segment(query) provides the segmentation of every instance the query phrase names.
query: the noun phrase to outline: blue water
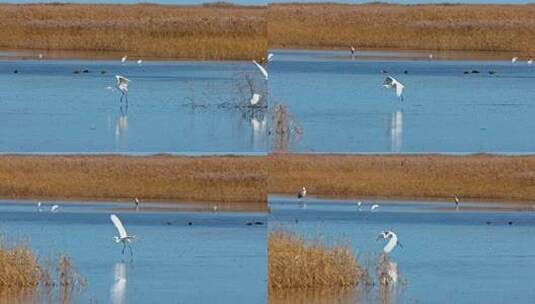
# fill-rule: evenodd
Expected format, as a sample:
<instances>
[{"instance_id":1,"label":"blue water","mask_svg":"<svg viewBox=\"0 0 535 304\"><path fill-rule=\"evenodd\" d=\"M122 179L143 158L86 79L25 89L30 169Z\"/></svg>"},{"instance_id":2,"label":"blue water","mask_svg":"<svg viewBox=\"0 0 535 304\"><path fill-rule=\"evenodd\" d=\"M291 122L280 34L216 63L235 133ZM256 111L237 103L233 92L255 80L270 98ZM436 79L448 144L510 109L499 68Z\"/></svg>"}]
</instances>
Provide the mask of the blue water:
<instances>
[{"instance_id":1,"label":"blue water","mask_svg":"<svg viewBox=\"0 0 535 304\"><path fill-rule=\"evenodd\" d=\"M535 92L532 84L535 77L535 66L529 66L524 59L513 65L509 58L500 60L455 60L435 54L433 61L428 59L428 53L364 52L352 59L348 52L322 51L274 51L275 56L269 67L270 74L269 91L271 101L285 103L290 112L303 129L303 133L290 147L290 151L307 152L518 152L535 152L535 141L526 140L535 128L535 101L531 97ZM400 101L393 91L382 87L385 76L383 69L405 85L404 102ZM478 70L480 74L472 74L471 70ZM496 71L493 76L488 71Z\"/></svg>"},{"instance_id":2,"label":"blue water","mask_svg":"<svg viewBox=\"0 0 535 304\"><path fill-rule=\"evenodd\" d=\"M189 153L210 152L259 153L267 151L266 121L268 115L261 111L250 112L234 106L249 101L251 93L245 77L251 77L255 92L265 95L266 85L261 75L253 64L248 62L193 62L145 61L140 66L131 60L123 66L118 59L105 61L99 60L0 60L0 152L170 152ZM128 108L120 102L120 93L110 88L115 86L115 73L131 79L128 96ZM86 68L90 73L83 73Z\"/></svg>"},{"instance_id":3,"label":"blue water","mask_svg":"<svg viewBox=\"0 0 535 304\"><path fill-rule=\"evenodd\" d=\"M388 229L395 231L404 248L397 247L389 256L397 263L399 274L406 284L394 298L396 303L503 303L507 302L530 303L535 299L535 291L531 286L535 278L535 244L527 237L535 232L535 209L530 206L515 206L511 208L498 204L488 205L470 204L462 202L460 210L456 211L452 202L395 202L377 201L380 206L374 213L369 211L373 201L364 201L360 212L355 202L308 199L304 209L295 198L272 196L270 201L271 214L269 218L269 229L281 228L296 232L309 240L320 238L329 244L346 242L358 255L360 262L372 261L371 270L373 276L376 258L380 254L385 243L376 241L377 234ZM331 295L325 302L320 295L314 299L314 303L354 303L357 296ZM367 295L361 292L359 302L377 303L376 287Z\"/></svg>"},{"instance_id":4,"label":"blue water","mask_svg":"<svg viewBox=\"0 0 535 304\"><path fill-rule=\"evenodd\" d=\"M260 213L212 212L175 212L152 210L148 213L143 208L136 213L130 205L109 203L79 204L56 202L46 203L40 213L34 204L3 201L0 205L0 224L4 238L8 240L27 241L42 261L48 257L54 258L61 253L68 254L75 267L87 279L87 287L79 294L75 294L77 302L86 303L162 303L264 303L266 296L266 216ZM117 233L109 218L110 213L117 213L130 234L136 235L136 240L132 245L134 256L120 254L122 246L113 242L113 238ZM49 212L51 204L60 204L59 212L54 213ZM245 225L250 221L262 221L263 225ZM126 280L118 284L118 277Z\"/></svg>"}]
</instances>

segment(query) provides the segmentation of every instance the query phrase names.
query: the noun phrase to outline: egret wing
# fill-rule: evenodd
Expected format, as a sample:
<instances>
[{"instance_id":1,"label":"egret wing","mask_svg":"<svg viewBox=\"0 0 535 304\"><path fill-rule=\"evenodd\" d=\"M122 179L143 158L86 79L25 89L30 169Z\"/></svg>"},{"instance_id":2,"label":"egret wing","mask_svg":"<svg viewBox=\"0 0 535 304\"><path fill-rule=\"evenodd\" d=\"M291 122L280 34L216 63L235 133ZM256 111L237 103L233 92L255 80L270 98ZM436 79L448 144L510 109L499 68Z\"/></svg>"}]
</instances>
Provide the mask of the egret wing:
<instances>
[{"instance_id":1,"label":"egret wing","mask_svg":"<svg viewBox=\"0 0 535 304\"><path fill-rule=\"evenodd\" d=\"M125 229L122 223L118 217L114 214L113 214L109 217L116 228L119 234L120 239L121 238L123 238L127 237L127 234Z\"/></svg>"},{"instance_id":2,"label":"egret wing","mask_svg":"<svg viewBox=\"0 0 535 304\"><path fill-rule=\"evenodd\" d=\"M252 62L255 64L263 75L266 80L268 80L268 73L266 69L261 65L254 60Z\"/></svg>"}]
</instances>

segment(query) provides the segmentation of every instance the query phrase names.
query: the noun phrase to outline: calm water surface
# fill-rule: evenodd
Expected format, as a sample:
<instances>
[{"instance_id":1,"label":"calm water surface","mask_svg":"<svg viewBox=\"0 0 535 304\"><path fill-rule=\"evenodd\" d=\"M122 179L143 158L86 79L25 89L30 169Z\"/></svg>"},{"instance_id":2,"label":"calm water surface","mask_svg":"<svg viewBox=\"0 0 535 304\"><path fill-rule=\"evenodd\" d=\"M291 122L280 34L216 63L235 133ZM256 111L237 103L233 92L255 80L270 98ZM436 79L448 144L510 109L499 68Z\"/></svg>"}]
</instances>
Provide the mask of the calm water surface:
<instances>
[{"instance_id":1,"label":"calm water surface","mask_svg":"<svg viewBox=\"0 0 535 304\"><path fill-rule=\"evenodd\" d=\"M77 298L81 303L151 303L157 300L162 303L264 303L266 296L266 219L263 213L203 212L181 212L159 211L155 207L149 212L135 212L130 204L99 203L94 205L55 202L45 204L39 213L35 204L1 201L0 206L0 225L5 238L9 240L27 240L41 260L47 257L55 258L58 253L65 253L70 256L75 266L87 280L87 286ZM109 218L112 211L120 217L129 233L136 235L137 239L133 244L134 256L121 255L121 245L113 243L113 238L117 233ZM57 213L50 213L50 207L53 203L62 205ZM246 225L251 221L261 221L264 225Z\"/></svg>"},{"instance_id":2,"label":"calm water surface","mask_svg":"<svg viewBox=\"0 0 535 304\"><path fill-rule=\"evenodd\" d=\"M390 229L396 232L403 247L394 249L390 258L397 263L399 274L405 284L395 295L392 302L403 303L503 303L507 302L530 303L535 299L535 290L531 287L535 277L535 244L528 239L535 233L535 210L531 205L509 208L499 205L485 205L461 203L461 208L457 212L452 202L377 202L380 206L375 213L369 212L373 202L365 200L360 212L355 202L315 199L307 199L306 207L302 208L296 199L277 196L271 196L270 201L271 214L269 220L269 228L285 228L303 235L308 239L323 238L327 243L346 242L357 252L361 262L372 261L372 275L375 267L374 261L381 252L385 243L375 241L379 232ZM378 303L375 287L369 294L351 291L278 296L272 303L356 303Z\"/></svg>"},{"instance_id":3,"label":"calm water surface","mask_svg":"<svg viewBox=\"0 0 535 304\"><path fill-rule=\"evenodd\" d=\"M435 54L434 59L429 61L427 52L361 52L353 59L348 52L334 51L274 51L275 56L269 67L270 73L269 88L271 101L285 103L293 116L303 129L303 135L294 142L289 150L303 152L529 152L535 151L535 141L527 140L535 128L535 122L532 118L535 114L535 90L532 84L535 77L535 66L528 65L524 59L513 65L507 55L502 55L501 60L459 60L460 54L448 55ZM391 74L405 85L404 102L400 101L393 91L382 87L385 76L382 70ZM491 75L489 71L497 72Z\"/></svg>"},{"instance_id":4,"label":"calm water surface","mask_svg":"<svg viewBox=\"0 0 535 304\"><path fill-rule=\"evenodd\" d=\"M252 89L265 96L266 83L254 65L248 62L196 62L146 61L139 65L132 61L122 65L118 60L0 60L0 152L178 152L182 153L215 152L257 153L267 151L267 140L266 136L267 114L261 111L252 111L235 107L249 101ZM120 93L114 89L116 73L131 79L128 96L128 107L120 102Z\"/></svg>"}]
</instances>

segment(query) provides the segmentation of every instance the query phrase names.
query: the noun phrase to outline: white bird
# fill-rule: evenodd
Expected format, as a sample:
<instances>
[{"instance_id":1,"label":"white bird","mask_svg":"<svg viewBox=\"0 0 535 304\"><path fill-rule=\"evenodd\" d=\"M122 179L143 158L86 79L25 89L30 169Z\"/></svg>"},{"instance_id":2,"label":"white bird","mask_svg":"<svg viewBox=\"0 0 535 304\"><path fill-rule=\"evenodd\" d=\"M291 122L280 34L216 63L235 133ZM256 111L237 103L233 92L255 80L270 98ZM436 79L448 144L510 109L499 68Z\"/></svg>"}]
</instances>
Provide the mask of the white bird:
<instances>
[{"instance_id":1,"label":"white bird","mask_svg":"<svg viewBox=\"0 0 535 304\"><path fill-rule=\"evenodd\" d=\"M110 218L112 222L116 228L119 234L119 236L115 236L114 239L116 243L122 243L123 245L122 253L124 256L124 252L127 245L130 251L132 257L133 256L133 252L130 244L134 241L135 237L135 235L128 235L122 223L118 217L114 214L111 214Z\"/></svg>"},{"instance_id":2,"label":"white bird","mask_svg":"<svg viewBox=\"0 0 535 304\"><path fill-rule=\"evenodd\" d=\"M123 65L126 61L127 60L127 56L126 55L121 58L121 63L123 63Z\"/></svg>"},{"instance_id":3,"label":"white bird","mask_svg":"<svg viewBox=\"0 0 535 304\"><path fill-rule=\"evenodd\" d=\"M136 197L134 200L135 205L136 207L136 211L140 210L139 209L139 206L140 202L138 198Z\"/></svg>"},{"instance_id":4,"label":"white bird","mask_svg":"<svg viewBox=\"0 0 535 304\"><path fill-rule=\"evenodd\" d=\"M401 243L398 241L398 237L397 236L393 231L387 230L388 231L381 232L378 236L376 240L377 241L381 239L388 240L388 241L384 248L383 249L384 253L389 254L398 244L401 248L402 247Z\"/></svg>"},{"instance_id":5,"label":"white bird","mask_svg":"<svg viewBox=\"0 0 535 304\"><path fill-rule=\"evenodd\" d=\"M373 204L375 205L372 205L370 209L372 212L376 210L378 207L379 209L379 205L377 204Z\"/></svg>"},{"instance_id":6,"label":"white bird","mask_svg":"<svg viewBox=\"0 0 535 304\"><path fill-rule=\"evenodd\" d=\"M37 208L40 213L42 210L41 211L42 203L40 200L37 204Z\"/></svg>"},{"instance_id":7,"label":"white bird","mask_svg":"<svg viewBox=\"0 0 535 304\"><path fill-rule=\"evenodd\" d=\"M273 53L269 53L267 57L267 62L271 62L273 60L274 54Z\"/></svg>"},{"instance_id":8,"label":"white bird","mask_svg":"<svg viewBox=\"0 0 535 304\"><path fill-rule=\"evenodd\" d=\"M255 60L252 60L253 64L255 64L263 75L266 81L267 79L268 81L268 73L266 69Z\"/></svg>"},{"instance_id":9,"label":"white bird","mask_svg":"<svg viewBox=\"0 0 535 304\"><path fill-rule=\"evenodd\" d=\"M350 51L351 51L351 55L355 55L356 50L354 46L351 46Z\"/></svg>"},{"instance_id":10,"label":"white bird","mask_svg":"<svg viewBox=\"0 0 535 304\"><path fill-rule=\"evenodd\" d=\"M250 100L250 104L253 106L257 105L259 101L260 101L262 96L260 94L254 93Z\"/></svg>"},{"instance_id":11,"label":"white bird","mask_svg":"<svg viewBox=\"0 0 535 304\"><path fill-rule=\"evenodd\" d=\"M215 204L212 208L212 209L214 213L217 212L218 208L217 204L216 206Z\"/></svg>"},{"instance_id":12,"label":"white bird","mask_svg":"<svg viewBox=\"0 0 535 304\"><path fill-rule=\"evenodd\" d=\"M39 53L38 55L39 59L43 59L44 55L43 57L43 54Z\"/></svg>"},{"instance_id":13,"label":"white bird","mask_svg":"<svg viewBox=\"0 0 535 304\"><path fill-rule=\"evenodd\" d=\"M123 98L124 97L127 103L128 101L127 97L128 89L128 85L130 81L130 80L120 75L115 75L116 79L116 85L117 89L122 93L120 101L122 102Z\"/></svg>"},{"instance_id":14,"label":"white bird","mask_svg":"<svg viewBox=\"0 0 535 304\"><path fill-rule=\"evenodd\" d=\"M143 61L140 59L138 61L137 59L137 64L140 65L141 65Z\"/></svg>"},{"instance_id":15,"label":"white bird","mask_svg":"<svg viewBox=\"0 0 535 304\"><path fill-rule=\"evenodd\" d=\"M50 210L50 211L54 213L58 211L59 207L60 206L56 204L52 206Z\"/></svg>"},{"instance_id":16,"label":"white bird","mask_svg":"<svg viewBox=\"0 0 535 304\"><path fill-rule=\"evenodd\" d=\"M360 201L357 202L358 210L359 211L363 210L361 208L362 202Z\"/></svg>"},{"instance_id":17,"label":"white bird","mask_svg":"<svg viewBox=\"0 0 535 304\"><path fill-rule=\"evenodd\" d=\"M384 81L383 83L383 87L396 90L395 91L397 96L401 98L401 101L403 101L403 95L404 85L394 78L390 76L387 76Z\"/></svg>"},{"instance_id":18,"label":"white bird","mask_svg":"<svg viewBox=\"0 0 535 304\"><path fill-rule=\"evenodd\" d=\"M456 196L455 195L454 202L455 200L456 209L458 210L460 202L459 198Z\"/></svg>"},{"instance_id":19,"label":"white bird","mask_svg":"<svg viewBox=\"0 0 535 304\"><path fill-rule=\"evenodd\" d=\"M533 59L529 59L527 62L528 65L531 65L533 63Z\"/></svg>"},{"instance_id":20,"label":"white bird","mask_svg":"<svg viewBox=\"0 0 535 304\"><path fill-rule=\"evenodd\" d=\"M433 59L433 54L429 54L428 57L430 60Z\"/></svg>"},{"instance_id":21,"label":"white bird","mask_svg":"<svg viewBox=\"0 0 535 304\"><path fill-rule=\"evenodd\" d=\"M516 62L518 59L518 57L513 57L511 60L512 63L516 63Z\"/></svg>"},{"instance_id":22,"label":"white bird","mask_svg":"<svg viewBox=\"0 0 535 304\"><path fill-rule=\"evenodd\" d=\"M298 192L297 197L299 199L306 197L307 192L305 187L301 187L303 188Z\"/></svg>"}]
</instances>

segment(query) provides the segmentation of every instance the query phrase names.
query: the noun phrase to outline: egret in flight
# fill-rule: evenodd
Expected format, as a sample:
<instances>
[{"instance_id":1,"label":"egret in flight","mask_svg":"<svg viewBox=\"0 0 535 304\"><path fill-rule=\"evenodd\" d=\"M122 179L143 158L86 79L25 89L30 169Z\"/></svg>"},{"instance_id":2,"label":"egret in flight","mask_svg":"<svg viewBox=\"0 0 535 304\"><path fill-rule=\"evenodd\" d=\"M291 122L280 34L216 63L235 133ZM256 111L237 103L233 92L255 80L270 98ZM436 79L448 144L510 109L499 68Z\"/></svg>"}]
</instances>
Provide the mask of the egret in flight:
<instances>
[{"instance_id":1,"label":"egret in flight","mask_svg":"<svg viewBox=\"0 0 535 304\"><path fill-rule=\"evenodd\" d=\"M125 248L128 246L131 256L133 256L133 252L130 244L134 241L135 237L135 235L128 235L122 223L118 217L114 214L111 214L110 218L112 222L116 228L119 234L119 236L115 236L114 239L116 243L122 243L123 245L122 254L124 255Z\"/></svg>"},{"instance_id":2,"label":"egret in flight","mask_svg":"<svg viewBox=\"0 0 535 304\"><path fill-rule=\"evenodd\" d=\"M388 254L393 251L394 248L398 245L401 247L403 247L399 241L397 235L392 231L388 230L380 233L377 238L376 241L383 239L388 241L384 248L383 249L384 253Z\"/></svg>"},{"instance_id":3,"label":"egret in flight","mask_svg":"<svg viewBox=\"0 0 535 304\"><path fill-rule=\"evenodd\" d=\"M396 90L395 91L397 96L400 97L401 101L403 101L403 95L404 85L394 78L390 76L387 76L384 81L383 83L383 87Z\"/></svg>"},{"instance_id":4,"label":"egret in flight","mask_svg":"<svg viewBox=\"0 0 535 304\"><path fill-rule=\"evenodd\" d=\"M58 211L59 207L60 206L56 204L52 206L50 210L52 211L50 212L56 213Z\"/></svg>"},{"instance_id":5,"label":"egret in flight","mask_svg":"<svg viewBox=\"0 0 535 304\"><path fill-rule=\"evenodd\" d=\"M122 93L120 101L122 104L123 96L128 104L127 94L128 92L128 85L130 81L130 80L120 75L116 75L116 88Z\"/></svg>"},{"instance_id":6,"label":"egret in flight","mask_svg":"<svg viewBox=\"0 0 535 304\"><path fill-rule=\"evenodd\" d=\"M253 64L255 64L262 74L264 76L265 80L268 80L268 73L266 69L255 60L252 60Z\"/></svg>"},{"instance_id":7,"label":"egret in flight","mask_svg":"<svg viewBox=\"0 0 535 304\"><path fill-rule=\"evenodd\" d=\"M372 213L373 212L378 208L379 208L379 205L377 204L373 204L375 205L372 205L370 209Z\"/></svg>"},{"instance_id":8,"label":"egret in flight","mask_svg":"<svg viewBox=\"0 0 535 304\"><path fill-rule=\"evenodd\" d=\"M250 100L250 105L252 106L256 106L259 102L260 101L262 96L260 94L254 93Z\"/></svg>"}]
</instances>

